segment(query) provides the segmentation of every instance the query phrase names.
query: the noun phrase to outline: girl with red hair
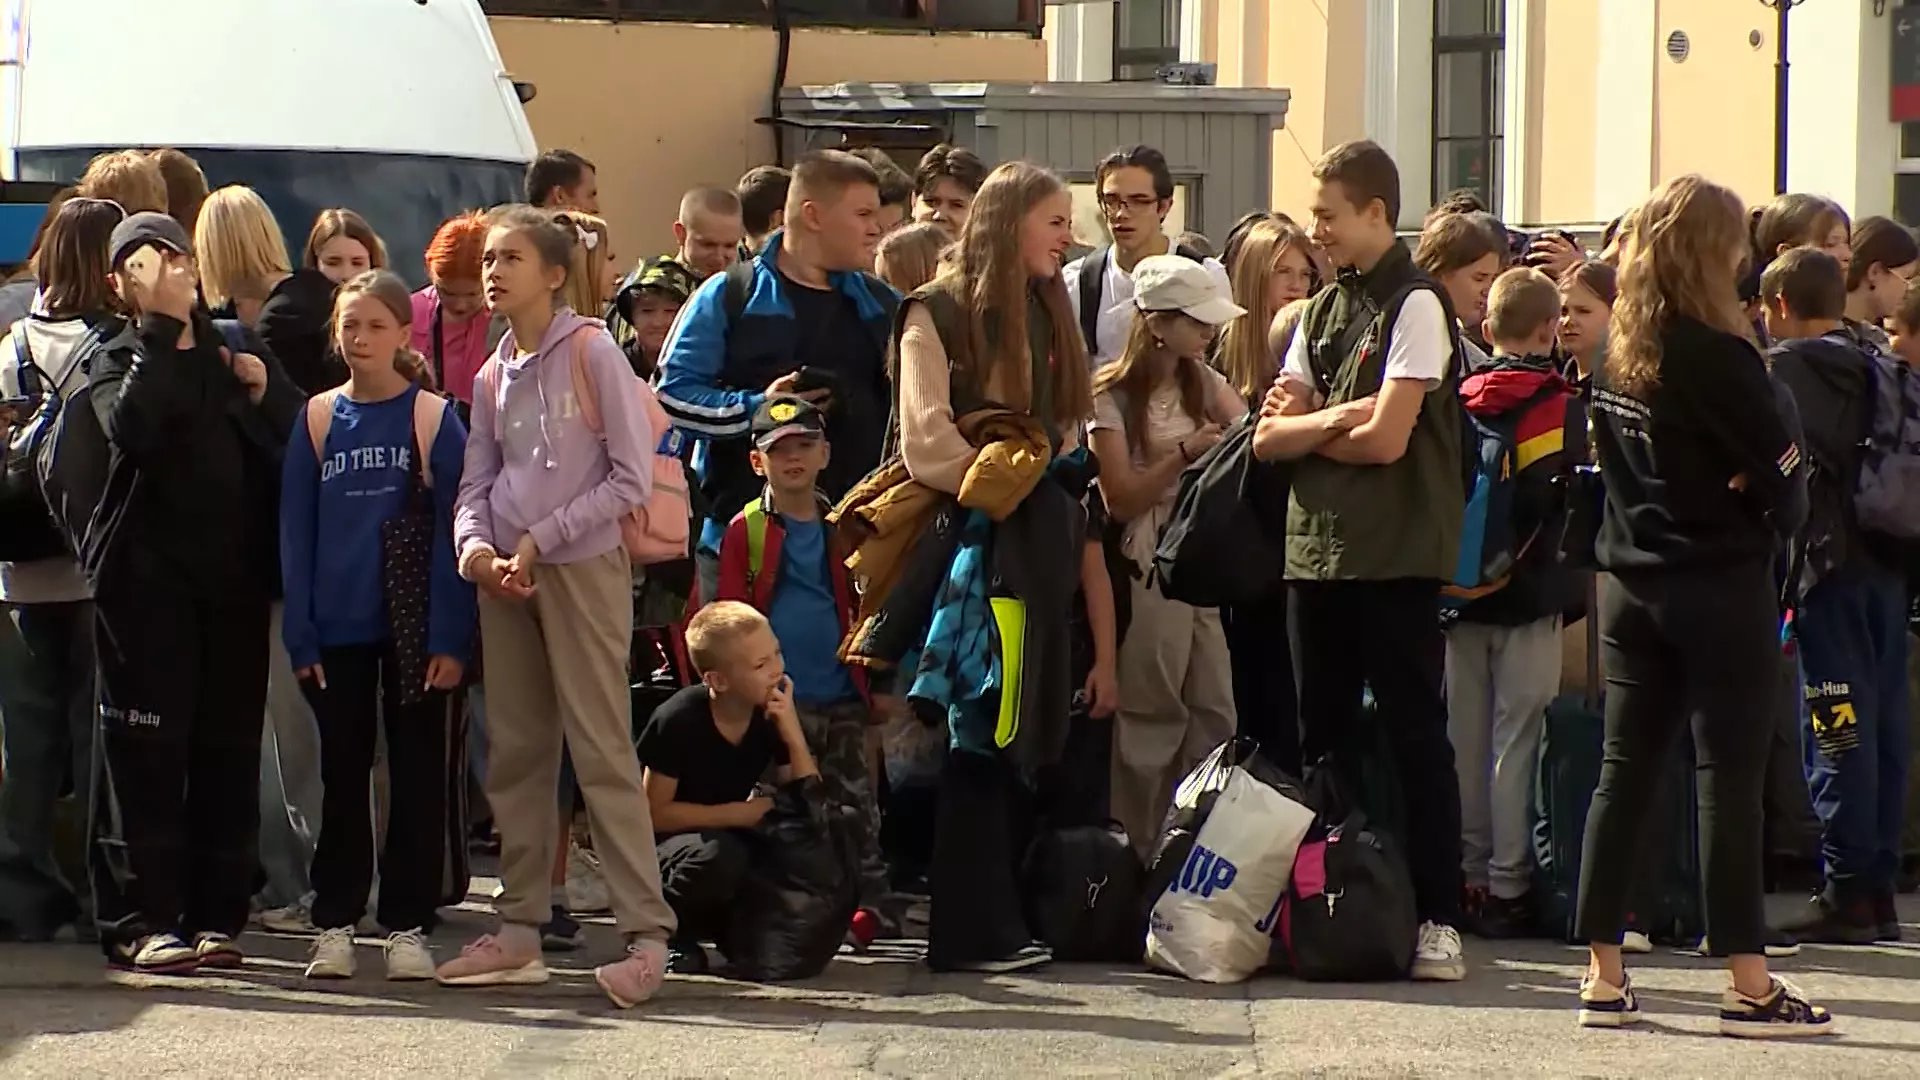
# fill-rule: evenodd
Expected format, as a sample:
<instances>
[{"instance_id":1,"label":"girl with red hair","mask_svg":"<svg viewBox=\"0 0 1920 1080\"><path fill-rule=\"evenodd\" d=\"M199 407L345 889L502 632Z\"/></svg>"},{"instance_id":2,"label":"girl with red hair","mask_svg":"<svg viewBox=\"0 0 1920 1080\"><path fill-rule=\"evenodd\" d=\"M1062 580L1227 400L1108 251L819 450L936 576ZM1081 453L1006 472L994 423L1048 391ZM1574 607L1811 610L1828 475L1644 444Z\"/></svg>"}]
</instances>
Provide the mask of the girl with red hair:
<instances>
[{"instance_id":1,"label":"girl with red hair","mask_svg":"<svg viewBox=\"0 0 1920 1080\"><path fill-rule=\"evenodd\" d=\"M412 295L411 347L427 359L440 389L458 400L463 418L471 407L473 379L501 337L487 306L481 281L481 254L489 228L483 211L472 211L446 221L435 234L424 256L431 284Z\"/></svg>"}]
</instances>

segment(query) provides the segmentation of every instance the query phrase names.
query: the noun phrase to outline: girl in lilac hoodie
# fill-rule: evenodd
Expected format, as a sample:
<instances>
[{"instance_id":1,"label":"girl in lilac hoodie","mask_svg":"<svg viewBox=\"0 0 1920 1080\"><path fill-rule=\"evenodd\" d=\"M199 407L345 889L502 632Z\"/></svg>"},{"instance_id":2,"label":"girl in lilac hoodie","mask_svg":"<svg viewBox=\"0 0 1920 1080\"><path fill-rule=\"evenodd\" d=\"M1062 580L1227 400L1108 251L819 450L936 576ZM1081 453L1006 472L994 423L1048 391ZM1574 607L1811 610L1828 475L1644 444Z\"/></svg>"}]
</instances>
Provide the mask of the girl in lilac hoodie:
<instances>
[{"instance_id":1,"label":"girl in lilac hoodie","mask_svg":"<svg viewBox=\"0 0 1920 1080\"><path fill-rule=\"evenodd\" d=\"M662 897L650 815L631 741L627 669L632 624L631 572L618 521L648 497L655 440L624 356L599 321L581 317L561 302L578 233L552 212L516 205L492 214L482 262L487 302L511 327L475 380L473 414L453 528L461 575L478 585L491 753L485 787L501 837L501 931L481 938L436 972L440 983L458 987L546 982L538 926L549 917L549 878L558 830L556 792L563 736L571 754L627 951L625 958L596 970L596 981L616 1004L626 1008L650 997L661 984L674 917ZM581 404L587 394L598 407L602 431L588 427Z\"/></svg>"}]
</instances>

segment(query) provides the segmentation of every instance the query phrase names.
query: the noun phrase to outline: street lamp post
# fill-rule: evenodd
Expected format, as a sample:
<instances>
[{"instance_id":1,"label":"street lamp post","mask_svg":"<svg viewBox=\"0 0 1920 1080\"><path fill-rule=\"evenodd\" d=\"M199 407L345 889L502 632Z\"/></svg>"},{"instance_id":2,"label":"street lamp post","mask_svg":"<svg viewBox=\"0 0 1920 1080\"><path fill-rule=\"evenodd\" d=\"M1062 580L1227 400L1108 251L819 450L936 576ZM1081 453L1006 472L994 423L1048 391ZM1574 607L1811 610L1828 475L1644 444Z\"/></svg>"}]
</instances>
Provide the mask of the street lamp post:
<instances>
[{"instance_id":1,"label":"street lamp post","mask_svg":"<svg viewBox=\"0 0 1920 1080\"><path fill-rule=\"evenodd\" d=\"M1788 59L1789 17L1791 9L1805 0L1759 0L1763 5L1775 10L1777 16L1775 80L1774 182L1776 195L1787 192L1788 151L1789 63Z\"/></svg>"}]
</instances>

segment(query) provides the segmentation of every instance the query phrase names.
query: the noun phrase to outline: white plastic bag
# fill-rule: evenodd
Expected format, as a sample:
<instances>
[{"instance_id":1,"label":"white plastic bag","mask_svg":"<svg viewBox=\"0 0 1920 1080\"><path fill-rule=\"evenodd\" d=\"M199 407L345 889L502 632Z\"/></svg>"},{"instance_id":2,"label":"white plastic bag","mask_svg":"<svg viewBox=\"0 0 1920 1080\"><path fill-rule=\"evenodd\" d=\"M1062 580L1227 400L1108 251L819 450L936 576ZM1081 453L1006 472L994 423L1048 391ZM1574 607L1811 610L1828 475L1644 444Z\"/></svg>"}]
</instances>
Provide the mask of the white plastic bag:
<instances>
[{"instance_id":1,"label":"white plastic bag","mask_svg":"<svg viewBox=\"0 0 1920 1080\"><path fill-rule=\"evenodd\" d=\"M1148 965L1204 982L1227 983L1246 980L1267 961L1272 916L1288 884L1296 852L1313 821L1314 813L1236 766L1197 834L1185 863L1152 908L1146 939Z\"/></svg>"}]
</instances>

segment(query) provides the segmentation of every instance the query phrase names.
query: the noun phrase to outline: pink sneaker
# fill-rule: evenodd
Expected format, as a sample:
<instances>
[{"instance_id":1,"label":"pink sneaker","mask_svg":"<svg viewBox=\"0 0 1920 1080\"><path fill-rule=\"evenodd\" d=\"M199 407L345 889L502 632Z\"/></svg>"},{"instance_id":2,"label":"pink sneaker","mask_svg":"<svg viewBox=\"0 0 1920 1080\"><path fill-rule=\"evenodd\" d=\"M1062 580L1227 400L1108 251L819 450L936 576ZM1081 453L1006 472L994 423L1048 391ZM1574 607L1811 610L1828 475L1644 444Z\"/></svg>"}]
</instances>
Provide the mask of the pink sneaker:
<instances>
[{"instance_id":1,"label":"pink sneaker","mask_svg":"<svg viewBox=\"0 0 1920 1080\"><path fill-rule=\"evenodd\" d=\"M667 961L667 948L664 942L648 939L629 945L627 956L622 960L595 968L595 981L618 1008L631 1008L650 999L662 987Z\"/></svg>"},{"instance_id":2,"label":"pink sneaker","mask_svg":"<svg viewBox=\"0 0 1920 1080\"><path fill-rule=\"evenodd\" d=\"M465 947L460 956L440 965L434 976L441 985L459 987L545 984L548 980L548 972L539 953L535 952L529 957L512 955L496 935L485 935Z\"/></svg>"}]
</instances>

